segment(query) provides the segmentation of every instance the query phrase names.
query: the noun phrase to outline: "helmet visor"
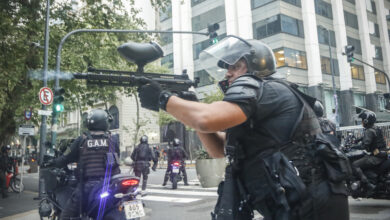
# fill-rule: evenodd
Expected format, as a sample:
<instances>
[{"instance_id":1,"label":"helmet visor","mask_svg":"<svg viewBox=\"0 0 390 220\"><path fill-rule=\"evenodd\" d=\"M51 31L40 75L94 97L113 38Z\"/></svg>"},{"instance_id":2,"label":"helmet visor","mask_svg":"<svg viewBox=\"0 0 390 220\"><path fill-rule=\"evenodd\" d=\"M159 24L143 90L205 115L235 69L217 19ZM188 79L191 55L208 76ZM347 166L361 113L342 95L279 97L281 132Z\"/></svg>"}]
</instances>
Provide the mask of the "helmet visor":
<instances>
[{"instance_id":1,"label":"helmet visor","mask_svg":"<svg viewBox=\"0 0 390 220\"><path fill-rule=\"evenodd\" d=\"M230 36L228 36L222 40L218 43L202 51L199 56L199 59L202 66L212 77L219 81L223 79L228 69L229 65L233 65L245 55L249 54L250 50L250 45L243 41L237 38Z\"/></svg>"}]
</instances>

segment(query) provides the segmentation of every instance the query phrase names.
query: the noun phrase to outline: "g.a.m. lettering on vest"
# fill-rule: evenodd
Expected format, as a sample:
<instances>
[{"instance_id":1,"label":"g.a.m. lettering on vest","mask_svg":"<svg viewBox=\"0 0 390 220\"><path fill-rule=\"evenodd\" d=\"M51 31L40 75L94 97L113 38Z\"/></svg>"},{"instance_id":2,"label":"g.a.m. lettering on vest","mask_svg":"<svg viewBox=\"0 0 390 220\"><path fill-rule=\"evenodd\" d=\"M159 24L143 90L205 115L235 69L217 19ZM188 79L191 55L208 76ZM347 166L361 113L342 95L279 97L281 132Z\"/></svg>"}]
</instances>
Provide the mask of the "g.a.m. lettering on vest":
<instances>
[{"instance_id":1,"label":"g.a.m. lettering on vest","mask_svg":"<svg viewBox=\"0 0 390 220\"><path fill-rule=\"evenodd\" d=\"M87 140L87 146L88 148L93 147L108 147L107 139L93 139L91 140Z\"/></svg>"}]
</instances>

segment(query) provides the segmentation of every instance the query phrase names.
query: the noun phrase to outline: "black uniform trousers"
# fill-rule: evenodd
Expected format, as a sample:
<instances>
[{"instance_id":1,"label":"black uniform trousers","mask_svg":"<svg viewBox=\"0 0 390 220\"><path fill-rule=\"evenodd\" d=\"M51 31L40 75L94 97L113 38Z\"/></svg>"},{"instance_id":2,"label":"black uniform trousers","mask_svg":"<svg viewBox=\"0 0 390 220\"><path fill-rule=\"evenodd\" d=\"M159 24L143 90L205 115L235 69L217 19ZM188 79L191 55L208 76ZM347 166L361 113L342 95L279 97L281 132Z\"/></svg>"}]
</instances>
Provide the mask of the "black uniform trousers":
<instances>
[{"instance_id":1,"label":"black uniform trousers","mask_svg":"<svg viewBox=\"0 0 390 220\"><path fill-rule=\"evenodd\" d=\"M79 219L80 213L80 205L81 203L84 208L86 207L90 191L98 184L101 183L101 180L95 180L91 181L87 181L82 184L84 185L83 189L84 193L82 198L81 193L80 182L77 186L77 187L68 200L60 217L60 220L68 220ZM83 199L83 201L80 200Z\"/></svg>"},{"instance_id":2,"label":"black uniform trousers","mask_svg":"<svg viewBox=\"0 0 390 220\"><path fill-rule=\"evenodd\" d=\"M369 169L379 165L383 162L384 162L385 159L374 156L367 155L357 160L352 163L355 175L363 182L366 183L368 182L367 178L363 172L362 170Z\"/></svg>"},{"instance_id":3,"label":"black uniform trousers","mask_svg":"<svg viewBox=\"0 0 390 220\"><path fill-rule=\"evenodd\" d=\"M148 177L149 172L150 174L150 168L149 170L150 164L148 161L136 161L134 168L134 172L135 176L139 177L141 180L141 174L142 176L142 190L146 190L147 183Z\"/></svg>"},{"instance_id":4,"label":"black uniform trousers","mask_svg":"<svg viewBox=\"0 0 390 220\"><path fill-rule=\"evenodd\" d=\"M0 191L3 197L7 196L6 178L6 172L2 170L0 170Z\"/></svg>"}]
</instances>

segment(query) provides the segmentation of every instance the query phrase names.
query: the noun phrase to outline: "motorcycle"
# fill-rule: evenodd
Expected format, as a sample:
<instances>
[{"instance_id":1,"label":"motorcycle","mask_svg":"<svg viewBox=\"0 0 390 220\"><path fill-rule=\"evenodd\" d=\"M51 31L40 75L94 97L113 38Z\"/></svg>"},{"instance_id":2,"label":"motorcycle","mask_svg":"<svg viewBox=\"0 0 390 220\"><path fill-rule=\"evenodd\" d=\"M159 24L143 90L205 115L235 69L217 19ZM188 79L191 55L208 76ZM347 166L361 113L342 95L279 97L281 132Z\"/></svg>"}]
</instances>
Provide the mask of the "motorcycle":
<instances>
[{"instance_id":1,"label":"motorcycle","mask_svg":"<svg viewBox=\"0 0 390 220\"><path fill-rule=\"evenodd\" d=\"M21 183L21 179L18 170L18 162L16 158L14 158L10 157L10 163L6 173L6 188L9 188L14 192L18 193L23 191L24 189L24 185L25 184Z\"/></svg>"},{"instance_id":2,"label":"motorcycle","mask_svg":"<svg viewBox=\"0 0 390 220\"><path fill-rule=\"evenodd\" d=\"M181 165L182 167L181 161L172 161L171 164L168 165L171 166L170 178L169 178L172 183L172 189L177 189L177 184L183 179L182 175L183 175L181 171Z\"/></svg>"},{"instance_id":3,"label":"motorcycle","mask_svg":"<svg viewBox=\"0 0 390 220\"><path fill-rule=\"evenodd\" d=\"M347 183L347 189L350 195L354 198L359 198L359 197L363 198L384 199L390 199L390 159L388 159L376 167L366 170L362 170L368 179L369 183L370 183L376 186L374 190L371 192L366 189L365 185L361 183L360 179L354 175ZM354 148L352 145L347 145L342 149L348 158L351 164L355 161L365 156L371 154L366 151Z\"/></svg>"},{"instance_id":4,"label":"motorcycle","mask_svg":"<svg viewBox=\"0 0 390 220\"><path fill-rule=\"evenodd\" d=\"M82 195L85 197L82 199L87 201L82 208L82 215L81 219L95 219L112 220L116 219L121 220L134 220L145 216L144 205L141 200L137 200L137 196L140 195L140 191L138 190L139 178L128 174L118 174L111 177L107 189L103 191L103 179L100 183L95 185L88 195ZM78 182L75 175L75 171L66 167L62 168L46 167L41 169L42 174L44 181L44 187L46 191L45 195L41 200L39 204L39 212L41 220L44 218L52 219L59 219L68 199L72 196L72 192L76 189ZM105 201L105 207L102 213L100 207L101 201Z\"/></svg>"}]
</instances>

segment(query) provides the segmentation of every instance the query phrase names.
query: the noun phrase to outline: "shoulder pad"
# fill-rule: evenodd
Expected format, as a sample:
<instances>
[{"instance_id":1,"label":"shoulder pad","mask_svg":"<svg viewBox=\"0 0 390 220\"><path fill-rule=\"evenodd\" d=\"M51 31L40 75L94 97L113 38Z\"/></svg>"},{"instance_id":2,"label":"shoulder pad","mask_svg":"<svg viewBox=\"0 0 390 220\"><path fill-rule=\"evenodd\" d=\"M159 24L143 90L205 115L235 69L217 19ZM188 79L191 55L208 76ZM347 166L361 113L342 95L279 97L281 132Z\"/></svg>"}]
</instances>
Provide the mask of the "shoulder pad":
<instances>
[{"instance_id":1,"label":"shoulder pad","mask_svg":"<svg viewBox=\"0 0 390 220\"><path fill-rule=\"evenodd\" d=\"M242 101L250 99L257 100L259 97L261 93L261 89L260 84L261 82L249 76L244 76L236 79L229 87L226 93L225 94L224 101Z\"/></svg>"},{"instance_id":2,"label":"shoulder pad","mask_svg":"<svg viewBox=\"0 0 390 220\"><path fill-rule=\"evenodd\" d=\"M237 86L242 86L247 87L258 88L260 87L259 82L259 81L254 78L250 76L242 76L238 78L230 85L230 87L229 88Z\"/></svg>"}]
</instances>

